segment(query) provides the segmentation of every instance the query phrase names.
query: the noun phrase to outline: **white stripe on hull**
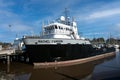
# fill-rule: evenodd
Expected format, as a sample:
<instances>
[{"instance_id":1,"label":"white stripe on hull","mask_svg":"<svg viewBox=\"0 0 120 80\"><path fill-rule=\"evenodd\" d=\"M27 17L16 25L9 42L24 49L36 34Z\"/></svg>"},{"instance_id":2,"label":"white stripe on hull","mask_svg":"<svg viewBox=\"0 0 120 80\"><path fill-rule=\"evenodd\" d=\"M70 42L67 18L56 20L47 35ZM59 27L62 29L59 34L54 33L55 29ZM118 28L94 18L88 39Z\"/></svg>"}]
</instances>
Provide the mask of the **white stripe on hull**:
<instances>
[{"instance_id":1,"label":"white stripe on hull","mask_svg":"<svg viewBox=\"0 0 120 80\"><path fill-rule=\"evenodd\" d=\"M43 45L47 44L45 45L49 44L53 44L51 45L56 44L90 44L90 42L86 40L80 40L82 39L76 40L72 39L74 40L64 39L40 39L28 38L24 38L24 41L25 45L38 45L42 44L40 45L45 44Z\"/></svg>"}]
</instances>

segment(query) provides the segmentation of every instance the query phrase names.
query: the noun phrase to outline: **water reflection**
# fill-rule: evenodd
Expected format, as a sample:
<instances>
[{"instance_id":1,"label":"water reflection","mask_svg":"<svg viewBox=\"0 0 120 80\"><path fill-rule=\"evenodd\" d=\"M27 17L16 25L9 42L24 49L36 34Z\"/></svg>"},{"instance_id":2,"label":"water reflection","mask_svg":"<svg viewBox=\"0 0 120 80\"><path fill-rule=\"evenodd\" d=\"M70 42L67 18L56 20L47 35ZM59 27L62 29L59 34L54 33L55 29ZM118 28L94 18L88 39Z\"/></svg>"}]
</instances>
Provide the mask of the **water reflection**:
<instances>
[{"instance_id":1,"label":"water reflection","mask_svg":"<svg viewBox=\"0 0 120 80\"><path fill-rule=\"evenodd\" d=\"M113 59L109 61L103 63L96 66L92 74L92 79L95 80L120 80L120 53L118 50L116 53L116 57Z\"/></svg>"},{"instance_id":2,"label":"water reflection","mask_svg":"<svg viewBox=\"0 0 120 80\"><path fill-rule=\"evenodd\" d=\"M38 69L34 69L32 66L24 64L18 63L12 63L9 67L5 65L7 64L0 64L0 79L9 80L41 80L39 79L46 80L78 80L91 74L94 68L94 64L90 63L87 63L82 65L78 65L66 67L60 67L56 69L57 68L48 68Z\"/></svg>"},{"instance_id":3,"label":"water reflection","mask_svg":"<svg viewBox=\"0 0 120 80\"><path fill-rule=\"evenodd\" d=\"M95 78L93 75L96 74L95 71L95 69L98 69L95 67L96 65L100 66L98 64L100 64L107 60L105 59L103 61L103 59L101 60L93 61L88 63L76 65L72 66L52 68L36 68L31 65L22 63L17 63L13 62L9 65L5 64L0 62L0 80L82 80L80 79L87 80L85 79L90 80L92 78L96 79ZM107 59L108 60L112 60L111 59L110 57L109 59ZM118 57L114 58L117 59L117 58ZM116 63L119 64L119 62ZM108 66L107 63L106 66Z\"/></svg>"}]
</instances>

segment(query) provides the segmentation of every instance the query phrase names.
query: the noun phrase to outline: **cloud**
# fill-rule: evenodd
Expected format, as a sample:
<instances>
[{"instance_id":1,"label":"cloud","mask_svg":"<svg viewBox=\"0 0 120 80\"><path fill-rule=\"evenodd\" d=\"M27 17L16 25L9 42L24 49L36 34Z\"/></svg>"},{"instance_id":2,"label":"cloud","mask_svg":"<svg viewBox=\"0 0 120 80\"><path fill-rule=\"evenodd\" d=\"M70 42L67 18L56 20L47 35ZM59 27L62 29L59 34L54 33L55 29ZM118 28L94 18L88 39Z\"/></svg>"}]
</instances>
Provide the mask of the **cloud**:
<instances>
[{"instance_id":1,"label":"cloud","mask_svg":"<svg viewBox=\"0 0 120 80\"><path fill-rule=\"evenodd\" d=\"M3 19L4 19L4 21L8 20L7 18L11 18L12 19L13 17L16 17L17 16L15 13L13 13L11 8L15 4L13 2L9 2L9 1L8 2L5 2L5 0L0 0L0 17L1 18L0 21ZM11 17L12 17L12 18Z\"/></svg>"},{"instance_id":2,"label":"cloud","mask_svg":"<svg viewBox=\"0 0 120 80\"><path fill-rule=\"evenodd\" d=\"M3 35L0 34L0 38L3 38Z\"/></svg>"},{"instance_id":3,"label":"cloud","mask_svg":"<svg viewBox=\"0 0 120 80\"><path fill-rule=\"evenodd\" d=\"M22 32L32 30L32 28L30 24L28 25L26 21L22 19L24 18L23 17L22 14L18 14L13 11L13 8L11 8L14 4L15 6L15 2L11 2L13 1L9 2L10 1L7 2L3 1L5 0L0 0L0 30L1 28L2 32L4 32L4 33L1 33L0 31L0 33L4 35L5 33L6 32L4 31L9 31L10 30L8 25L12 25L11 30L11 31L16 32Z\"/></svg>"},{"instance_id":4,"label":"cloud","mask_svg":"<svg viewBox=\"0 0 120 80\"><path fill-rule=\"evenodd\" d=\"M5 31L20 32L30 32L28 31L33 30L33 28L27 25L20 23L15 23L13 24L2 24L2 27L1 28ZM8 26L11 25L10 27Z\"/></svg>"},{"instance_id":5,"label":"cloud","mask_svg":"<svg viewBox=\"0 0 120 80\"><path fill-rule=\"evenodd\" d=\"M47 0L31 0L25 4L24 5L24 10L30 12L30 13L28 14L33 14L31 12L35 12L37 15L37 13L40 14L48 15L54 17L52 16L57 16L63 14L64 13L64 9L67 8L72 8L72 6L74 6L79 0L74 1L72 0L65 0L67 1L61 0L55 0L51 1ZM43 16L39 15L43 18L43 17L46 18ZM58 5L59 4L61 5Z\"/></svg>"},{"instance_id":6,"label":"cloud","mask_svg":"<svg viewBox=\"0 0 120 80\"><path fill-rule=\"evenodd\" d=\"M13 2L5 2L5 0L0 0L0 8L5 8L11 6L15 5L14 4Z\"/></svg>"},{"instance_id":7,"label":"cloud","mask_svg":"<svg viewBox=\"0 0 120 80\"><path fill-rule=\"evenodd\" d=\"M120 32L120 23L117 24L111 27L111 30L114 30L116 32Z\"/></svg>"},{"instance_id":8,"label":"cloud","mask_svg":"<svg viewBox=\"0 0 120 80\"><path fill-rule=\"evenodd\" d=\"M96 19L101 18L110 17L116 15L118 15L119 14L120 16L120 9L109 9L111 10L106 10L95 12L89 15L86 19Z\"/></svg>"},{"instance_id":9,"label":"cloud","mask_svg":"<svg viewBox=\"0 0 120 80\"><path fill-rule=\"evenodd\" d=\"M0 10L0 15L1 19L7 19L5 20L12 19L10 20L17 18L18 16L18 15L9 11L5 10Z\"/></svg>"},{"instance_id":10,"label":"cloud","mask_svg":"<svg viewBox=\"0 0 120 80\"><path fill-rule=\"evenodd\" d=\"M10 12L6 10L2 11L0 9L0 19L1 17L0 22L1 23L0 26L1 30L6 31L8 31L9 30L8 25L12 25L11 29L13 30L11 31L17 32L21 32L30 30L32 28L28 25L25 25L27 24L23 21L21 20L23 19L19 18L21 17L16 14L12 12Z\"/></svg>"},{"instance_id":11,"label":"cloud","mask_svg":"<svg viewBox=\"0 0 120 80\"><path fill-rule=\"evenodd\" d=\"M111 26L109 26L109 34L111 34L113 36L111 37L120 38L120 23L117 23Z\"/></svg>"},{"instance_id":12,"label":"cloud","mask_svg":"<svg viewBox=\"0 0 120 80\"><path fill-rule=\"evenodd\" d=\"M16 24L16 26L14 27L12 27L12 31L15 32L20 32L27 31L25 32L32 30L32 28L26 25L20 24Z\"/></svg>"}]
</instances>

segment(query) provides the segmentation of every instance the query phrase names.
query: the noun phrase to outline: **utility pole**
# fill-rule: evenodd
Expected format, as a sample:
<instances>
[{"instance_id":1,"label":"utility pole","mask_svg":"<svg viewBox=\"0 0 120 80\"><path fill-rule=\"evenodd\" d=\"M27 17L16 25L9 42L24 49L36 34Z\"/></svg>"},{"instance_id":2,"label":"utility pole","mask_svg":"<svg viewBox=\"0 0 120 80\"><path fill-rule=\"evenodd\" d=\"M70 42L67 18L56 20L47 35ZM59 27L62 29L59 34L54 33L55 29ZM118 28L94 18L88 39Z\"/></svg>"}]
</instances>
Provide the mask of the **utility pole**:
<instances>
[{"instance_id":1,"label":"utility pole","mask_svg":"<svg viewBox=\"0 0 120 80\"><path fill-rule=\"evenodd\" d=\"M109 33L109 44L111 44L111 33Z\"/></svg>"}]
</instances>

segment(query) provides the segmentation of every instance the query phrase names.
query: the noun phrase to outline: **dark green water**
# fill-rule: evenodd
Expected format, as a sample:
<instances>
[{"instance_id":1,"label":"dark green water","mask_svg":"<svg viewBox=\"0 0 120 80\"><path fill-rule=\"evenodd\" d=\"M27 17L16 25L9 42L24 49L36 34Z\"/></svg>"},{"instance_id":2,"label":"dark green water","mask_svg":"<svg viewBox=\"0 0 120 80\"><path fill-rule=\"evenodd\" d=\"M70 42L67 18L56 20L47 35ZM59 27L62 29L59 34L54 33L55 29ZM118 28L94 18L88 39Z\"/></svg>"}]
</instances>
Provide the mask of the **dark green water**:
<instances>
[{"instance_id":1,"label":"dark green water","mask_svg":"<svg viewBox=\"0 0 120 80\"><path fill-rule=\"evenodd\" d=\"M104 59L97 61L93 61L88 63L82 64L71 66L63 67L47 68L35 68L34 66L27 64L15 62L11 62L11 64L9 65L5 64L7 63L0 62L0 80L108 80L106 79L111 80L118 80L116 79L120 80L120 53L118 52L116 52L116 57L108 58L109 59Z\"/></svg>"}]
</instances>

